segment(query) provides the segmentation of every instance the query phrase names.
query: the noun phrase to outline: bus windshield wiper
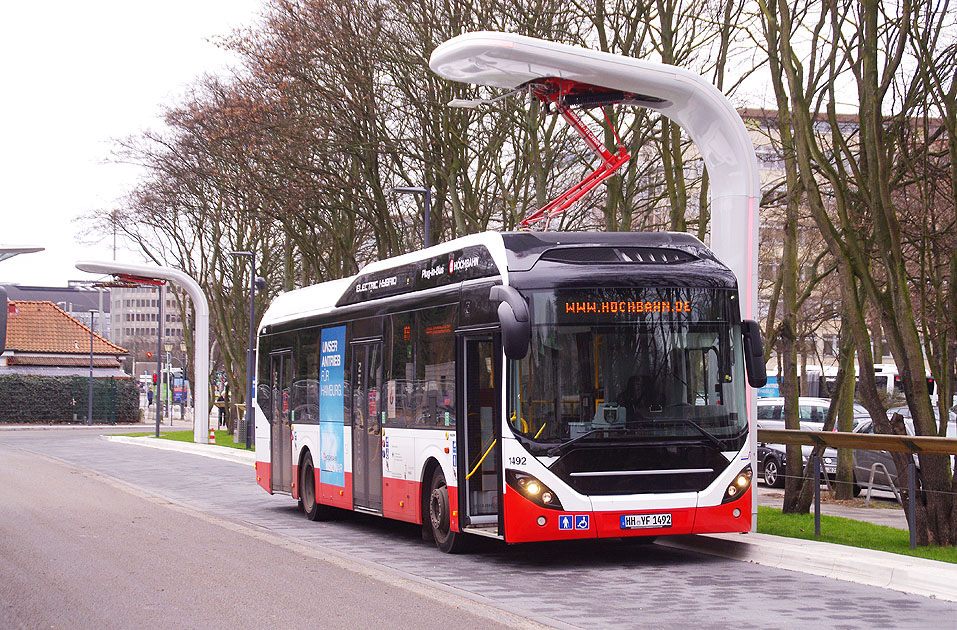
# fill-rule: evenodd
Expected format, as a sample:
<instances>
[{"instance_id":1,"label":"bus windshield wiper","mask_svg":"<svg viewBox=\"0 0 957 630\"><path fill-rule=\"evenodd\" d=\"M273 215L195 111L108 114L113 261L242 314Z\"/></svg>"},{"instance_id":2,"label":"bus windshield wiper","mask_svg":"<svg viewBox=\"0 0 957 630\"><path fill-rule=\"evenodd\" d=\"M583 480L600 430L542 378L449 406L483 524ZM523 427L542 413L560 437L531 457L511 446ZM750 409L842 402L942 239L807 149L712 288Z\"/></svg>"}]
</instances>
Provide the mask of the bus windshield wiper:
<instances>
[{"instance_id":1,"label":"bus windshield wiper","mask_svg":"<svg viewBox=\"0 0 957 630\"><path fill-rule=\"evenodd\" d=\"M611 428L605 427L601 428L592 429L565 442L556 445L550 448L546 453L547 457L560 454L569 446L586 438L602 433L621 433L629 431L623 427Z\"/></svg>"},{"instance_id":2,"label":"bus windshield wiper","mask_svg":"<svg viewBox=\"0 0 957 630\"><path fill-rule=\"evenodd\" d=\"M685 424L691 427L697 431L719 450L723 452L725 449L725 445L721 440L692 420L685 418L669 418L665 419L657 419L652 422L668 422Z\"/></svg>"}]
</instances>

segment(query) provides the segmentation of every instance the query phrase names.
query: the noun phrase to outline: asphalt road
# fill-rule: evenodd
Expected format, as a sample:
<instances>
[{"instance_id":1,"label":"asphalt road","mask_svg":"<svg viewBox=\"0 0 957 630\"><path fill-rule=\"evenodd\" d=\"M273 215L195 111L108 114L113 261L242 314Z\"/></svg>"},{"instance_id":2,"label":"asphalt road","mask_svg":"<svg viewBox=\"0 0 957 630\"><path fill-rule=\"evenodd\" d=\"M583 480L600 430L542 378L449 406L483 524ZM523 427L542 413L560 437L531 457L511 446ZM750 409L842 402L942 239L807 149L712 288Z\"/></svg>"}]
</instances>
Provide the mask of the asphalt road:
<instances>
[{"instance_id":1,"label":"asphalt road","mask_svg":"<svg viewBox=\"0 0 957 630\"><path fill-rule=\"evenodd\" d=\"M304 627L307 619L324 628L386 627L447 629L449 623L464 627L514 627L516 620L495 610L394 576L322 557L310 548L225 523L136 492L99 475L26 452L0 447L3 468L0 479L0 628L221 628Z\"/></svg>"},{"instance_id":2,"label":"asphalt road","mask_svg":"<svg viewBox=\"0 0 957 630\"><path fill-rule=\"evenodd\" d=\"M957 604L654 545L626 546L610 542L568 545L548 544L507 547L490 541L468 556L447 556L420 539L416 527L355 514L319 524L305 521L289 497L271 497L256 486L249 466L184 454L104 441L88 431L0 431L0 627L304 627L487 627L543 624L560 627L635 627L710 628L744 627L923 628L955 616Z\"/></svg>"}]
</instances>

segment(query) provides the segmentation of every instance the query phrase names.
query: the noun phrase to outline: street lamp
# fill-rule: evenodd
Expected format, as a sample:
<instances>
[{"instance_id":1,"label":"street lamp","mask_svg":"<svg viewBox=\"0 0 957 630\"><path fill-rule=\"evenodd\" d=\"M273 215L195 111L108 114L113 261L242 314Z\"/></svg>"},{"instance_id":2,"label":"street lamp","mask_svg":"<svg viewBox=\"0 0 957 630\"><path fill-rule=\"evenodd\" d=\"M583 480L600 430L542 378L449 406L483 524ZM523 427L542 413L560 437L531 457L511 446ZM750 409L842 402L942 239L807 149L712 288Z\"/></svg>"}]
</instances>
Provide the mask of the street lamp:
<instances>
[{"instance_id":1,"label":"street lamp","mask_svg":"<svg viewBox=\"0 0 957 630\"><path fill-rule=\"evenodd\" d=\"M420 195L424 195L424 202L425 206L424 217L424 247L427 248L430 246L430 229L431 207L431 189L422 187L393 187L392 192Z\"/></svg>"},{"instance_id":2,"label":"street lamp","mask_svg":"<svg viewBox=\"0 0 957 630\"><path fill-rule=\"evenodd\" d=\"M250 275L250 298L249 325L247 359L247 366L245 406L245 425L242 439L247 449L254 447L254 426L253 391L255 343L255 294L258 282L256 276L256 260L254 251L229 251L230 255L238 257L249 257L251 266Z\"/></svg>"}]
</instances>

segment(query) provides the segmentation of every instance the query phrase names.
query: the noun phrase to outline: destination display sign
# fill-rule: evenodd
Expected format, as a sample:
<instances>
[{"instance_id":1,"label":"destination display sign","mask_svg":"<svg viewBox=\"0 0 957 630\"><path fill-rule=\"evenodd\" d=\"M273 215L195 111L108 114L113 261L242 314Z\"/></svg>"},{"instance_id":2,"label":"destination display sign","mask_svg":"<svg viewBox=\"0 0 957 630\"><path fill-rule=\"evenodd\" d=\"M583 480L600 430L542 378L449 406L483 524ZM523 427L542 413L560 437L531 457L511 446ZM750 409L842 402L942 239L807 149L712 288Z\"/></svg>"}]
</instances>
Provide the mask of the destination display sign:
<instances>
[{"instance_id":1,"label":"destination display sign","mask_svg":"<svg viewBox=\"0 0 957 630\"><path fill-rule=\"evenodd\" d=\"M602 314L669 313L691 313L691 301L644 301L622 300L586 300L580 301L565 299L563 309L566 314L572 313L577 314L587 313Z\"/></svg>"},{"instance_id":2,"label":"destination display sign","mask_svg":"<svg viewBox=\"0 0 957 630\"><path fill-rule=\"evenodd\" d=\"M448 285L456 284L463 281L498 275L499 272L486 246L474 245L426 259L367 274L361 274L350 286L336 305L342 306Z\"/></svg>"},{"instance_id":3,"label":"destination display sign","mask_svg":"<svg viewBox=\"0 0 957 630\"><path fill-rule=\"evenodd\" d=\"M725 289L681 288L616 289L594 288L536 292L533 301L535 322L554 321L561 323L593 323L617 321L635 321L651 318L662 318L691 321L728 321L733 292Z\"/></svg>"}]
</instances>

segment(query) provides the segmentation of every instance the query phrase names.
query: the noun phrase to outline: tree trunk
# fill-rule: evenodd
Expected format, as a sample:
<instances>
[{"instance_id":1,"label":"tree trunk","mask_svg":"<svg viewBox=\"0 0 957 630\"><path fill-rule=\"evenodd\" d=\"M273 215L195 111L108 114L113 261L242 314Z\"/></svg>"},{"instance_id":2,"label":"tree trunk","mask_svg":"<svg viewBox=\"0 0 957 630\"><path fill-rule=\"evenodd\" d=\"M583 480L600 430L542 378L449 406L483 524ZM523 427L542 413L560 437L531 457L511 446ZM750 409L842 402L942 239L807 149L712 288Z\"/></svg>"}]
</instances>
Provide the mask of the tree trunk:
<instances>
[{"instance_id":1,"label":"tree trunk","mask_svg":"<svg viewBox=\"0 0 957 630\"><path fill-rule=\"evenodd\" d=\"M854 355L853 346L850 336L850 326L844 323L842 317L839 358L840 368L845 374L839 390L831 393L831 405L838 407L837 431L848 432L853 430L855 380L854 373ZM848 448L839 448L835 490L835 498L844 500L853 498L853 450Z\"/></svg>"}]
</instances>

